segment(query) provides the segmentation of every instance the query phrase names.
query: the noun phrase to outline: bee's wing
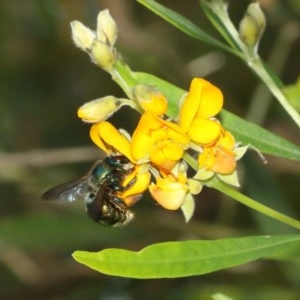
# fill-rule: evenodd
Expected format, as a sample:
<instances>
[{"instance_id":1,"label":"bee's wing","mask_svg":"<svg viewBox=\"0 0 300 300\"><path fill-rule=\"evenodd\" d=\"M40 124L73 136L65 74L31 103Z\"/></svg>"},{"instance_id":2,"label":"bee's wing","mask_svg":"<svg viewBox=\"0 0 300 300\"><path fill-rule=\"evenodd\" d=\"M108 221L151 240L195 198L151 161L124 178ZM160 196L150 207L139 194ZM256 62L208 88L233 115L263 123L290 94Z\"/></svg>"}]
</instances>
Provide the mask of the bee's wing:
<instances>
[{"instance_id":1,"label":"bee's wing","mask_svg":"<svg viewBox=\"0 0 300 300\"><path fill-rule=\"evenodd\" d=\"M90 186L88 178L85 177L65 183L56 186L46 191L41 197L42 200L57 200L63 202L72 202L76 200L84 199L86 195L86 194L90 192Z\"/></svg>"}]
</instances>

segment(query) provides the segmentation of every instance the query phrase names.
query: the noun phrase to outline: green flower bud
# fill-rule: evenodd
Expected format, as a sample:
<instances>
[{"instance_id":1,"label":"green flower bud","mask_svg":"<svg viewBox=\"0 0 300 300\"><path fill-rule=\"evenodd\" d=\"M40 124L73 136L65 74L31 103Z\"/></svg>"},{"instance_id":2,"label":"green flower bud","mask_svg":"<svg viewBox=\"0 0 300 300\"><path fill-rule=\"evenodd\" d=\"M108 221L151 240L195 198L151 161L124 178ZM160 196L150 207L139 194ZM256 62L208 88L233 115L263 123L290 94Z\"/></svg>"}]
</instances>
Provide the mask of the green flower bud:
<instances>
[{"instance_id":1,"label":"green flower bud","mask_svg":"<svg viewBox=\"0 0 300 300\"><path fill-rule=\"evenodd\" d=\"M83 50L83 51L87 52L91 49L93 42L96 37L95 33L87 27L82 24L81 22L77 21L73 21L71 23L70 22L72 34L72 38L76 46Z\"/></svg>"},{"instance_id":2,"label":"green flower bud","mask_svg":"<svg viewBox=\"0 0 300 300\"><path fill-rule=\"evenodd\" d=\"M118 29L116 23L112 17L111 16L108 10L106 9L107 10L100 11L97 18L97 37L100 41L109 45L110 45L112 48L115 43L117 36Z\"/></svg>"},{"instance_id":3,"label":"green flower bud","mask_svg":"<svg viewBox=\"0 0 300 300\"><path fill-rule=\"evenodd\" d=\"M256 46L257 47L266 25L266 20L263 12L260 7L259 3L251 3L248 7L246 13L244 17L240 23L239 30L240 37L243 42L249 47L255 50Z\"/></svg>"},{"instance_id":4,"label":"green flower bud","mask_svg":"<svg viewBox=\"0 0 300 300\"><path fill-rule=\"evenodd\" d=\"M114 68L115 62L115 55L112 49L107 45L96 39L95 39L92 45L91 50L91 57L94 63L96 64L103 69L109 72Z\"/></svg>"},{"instance_id":5,"label":"green flower bud","mask_svg":"<svg viewBox=\"0 0 300 300\"><path fill-rule=\"evenodd\" d=\"M106 97L100 98L90 101L86 103L80 107L79 108L77 113L79 118L81 118L84 122L91 123L98 123L106 120L121 107L121 102L116 98L112 96L108 96Z\"/></svg>"}]
</instances>

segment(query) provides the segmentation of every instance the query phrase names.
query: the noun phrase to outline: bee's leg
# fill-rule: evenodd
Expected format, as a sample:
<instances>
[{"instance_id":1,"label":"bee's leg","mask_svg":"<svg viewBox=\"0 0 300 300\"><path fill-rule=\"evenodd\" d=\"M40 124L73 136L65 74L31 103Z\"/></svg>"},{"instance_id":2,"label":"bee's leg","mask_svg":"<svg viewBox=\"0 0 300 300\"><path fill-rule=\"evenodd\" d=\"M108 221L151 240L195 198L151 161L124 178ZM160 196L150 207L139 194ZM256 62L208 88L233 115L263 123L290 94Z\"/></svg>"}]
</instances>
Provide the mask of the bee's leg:
<instances>
[{"instance_id":1,"label":"bee's leg","mask_svg":"<svg viewBox=\"0 0 300 300\"><path fill-rule=\"evenodd\" d=\"M137 180L136 177L132 178L126 185L127 186L122 186L122 181L124 180L124 176L123 178L120 178L119 184L112 187L114 190L115 191L120 192L124 192L129 189L135 184Z\"/></svg>"},{"instance_id":2,"label":"bee's leg","mask_svg":"<svg viewBox=\"0 0 300 300\"><path fill-rule=\"evenodd\" d=\"M133 178L125 187L122 185L123 179L133 171L131 170L126 170L128 171L122 170L125 172L120 172L120 170L115 170L117 171L113 171L108 175L107 179L109 187L115 191L116 192L123 192L133 186L136 181L136 178Z\"/></svg>"},{"instance_id":3,"label":"bee's leg","mask_svg":"<svg viewBox=\"0 0 300 300\"><path fill-rule=\"evenodd\" d=\"M128 184L123 188L124 190L122 191L125 191L129 189L135 184L137 180L135 176L132 180L130 180Z\"/></svg>"},{"instance_id":4,"label":"bee's leg","mask_svg":"<svg viewBox=\"0 0 300 300\"><path fill-rule=\"evenodd\" d=\"M114 206L119 208L120 209L124 209L124 211L127 207L123 200L120 198L116 196L112 197L111 196L110 200L113 204Z\"/></svg>"}]
</instances>

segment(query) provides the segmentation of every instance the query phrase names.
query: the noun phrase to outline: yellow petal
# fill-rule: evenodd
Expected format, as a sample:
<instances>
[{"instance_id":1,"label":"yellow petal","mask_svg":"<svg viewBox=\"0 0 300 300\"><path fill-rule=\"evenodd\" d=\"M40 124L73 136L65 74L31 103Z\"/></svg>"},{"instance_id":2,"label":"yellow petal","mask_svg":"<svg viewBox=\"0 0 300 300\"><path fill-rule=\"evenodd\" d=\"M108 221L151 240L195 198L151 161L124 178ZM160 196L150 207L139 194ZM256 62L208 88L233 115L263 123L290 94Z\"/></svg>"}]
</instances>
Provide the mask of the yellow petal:
<instances>
[{"instance_id":1,"label":"yellow petal","mask_svg":"<svg viewBox=\"0 0 300 300\"><path fill-rule=\"evenodd\" d=\"M90 137L93 142L101 149L107 153L109 153L109 150L103 142L99 134L98 127L99 124L95 124L91 126L90 131Z\"/></svg>"},{"instance_id":2,"label":"yellow petal","mask_svg":"<svg viewBox=\"0 0 300 300\"><path fill-rule=\"evenodd\" d=\"M169 179L161 178L157 178L157 184L152 184L149 186L149 190L152 196L160 205L166 209L173 210L175 210L181 207L185 199L186 193L187 193L187 189L186 185L184 185L175 181L169 181Z\"/></svg>"},{"instance_id":3,"label":"yellow petal","mask_svg":"<svg viewBox=\"0 0 300 300\"><path fill-rule=\"evenodd\" d=\"M150 172L148 172L138 173L134 172L134 177L129 176L124 183L126 187L127 184L132 184L130 183L133 179L134 183L127 189L122 194L122 198L125 198L130 197L134 195L142 194L149 186L151 178L151 176ZM128 205L129 205L129 203L125 203Z\"/></svg>"},{"instance_id":4,"label":"yellow petal","mask_svg":"<svg viewBox=\"0 0 300 300\"><path fill-rule=\"evenodd\" d=\"M220 89L215 86L209 82L203 79L201 79L202 85L202 89L201 102L199 108L198 107L197 117L209 118L214 116L219 113L223 105L223 95Z\"/></svg>"},{"instance_id":5,"label":"yellow petal","mask_svg":"<svg viewBox=\"0 0 300 300\"><path fill-rule=\"evenodd\" d=\"M165 114L167 110L168 104L168 103L165 97L161 94L157 94L153 96L152 96L150 104L146 105L146 109L158 116Z\"/></svg>"},{"instance_id":6,"label":"yellow petal","mask_svg":"<svg viewBox=\"0 0 300 300\"><path fill-rule=\"evenodd\" d=\"M98 124L98 130L100 138L102 139L104 143L121 154L127 157L131 162L135 162L131 154L130 147L130 142L110 123L105 121Z\"/></svg>"},{"instance_id":7,"label":"yellow petal","mask_svg":"<svg viewBox=\"0 0 300 300\"><path fill-rule=\"evenodd\" d=\"M182 158L183 154L183 149L177 144L173 142L167 142L162 149L163 152L166 158L166 159L173 160L178 160Z\"/></svg>"},{"instance_id":8,"label":"yellow petal","mask_svg":"<svg viewBox=\"0 0 300 300\"><path fill-rule=\"evenodd\" d=\"M148 111L158 116L165 114L167 110L168 103L166 99L163 94L153 87L144 84L140 84L135 87L133 91L135 99L137 101L144 111Z\"/></svg>"},{"instance_id":9,"label":"yellow petal","mask_svg":"<svg viewBox=\"0 0 300 300\"><path fill-rule=\"evenodd\" d=\"M150 153L150 161L160 169L165 169L163 170L171 171L178 161L178 160L182 158L183 152L182 148L177 145L177 144L170 142L166 142L153 148Z\"/></svg>"},{"instance_id":10,"label":"yellow petal","mask_svg":"<svg viewBox=\"0 0 300 300\"><path fill-rule=\"evenodd\" d=\"M164 143L159 144L152 149L150 153L150 159L153 163L157 165L161 165L165 160L169 160L176 161L182 158L183 152L182 148L176 144L169 141Z\"/></svg>"},{"instance_id":11,"label":"yellow petal","mask_svg":"<svg viewBox=\"0 0 300 300\"><path fill-rule=\"evenodd\" d=\"M147 133L152 130L156 130L162 127L161 119L157 117L153 114L150 112L145 112L141 117L138 124L136 131L144 131Z\"/></svg>"},{"instance_id":12,"label":"yellow petal","mask_svg":"<svg viewBox=\"0 0 300 300\"><path fill-rule=\"evenodd\" d=\"M189 139L187 135L183 133L181 129L178 125L168 121L166 121L150 112L145 112L142 116L136 129L133 134L131 144L131 149L132 155L137 161L149 155L155 147L161 147L166 142L170 142L177 143L180 145L176 148L187 148L189 143Z\"/></svg>"},{"instance_id":13,"label":"yellow petal","mask_svg":"<svg viewBox=\"0 0 300 300\"><path fill-rule=\"evenodd\" d=\"M188 147L189 142L189 138L188 137L178 125L171 122L165 121L163 120L166 129L166 133L169 139L170 139L179 144L181 144L185 146L186 147Z\"/></svg>"},{"instance_id":14,"label":"yellow petal","mask_svg":"<svg viewBox=\"0 0 300 300\"><path fill-rule=\"evenodd\" d=\"M194 78L191 83L190 88L188 93L183 100L180 109L179 120L179 124L183 131L187 132L198 111L201 102L202 88L202 82L200 78Z\"/></svg>"},{"instance_id":15,"label":"yellow petal","mask_svg":"<svg viewBox=\"0 0 300 300\"><path fill-rule=\"evenodd\" d=\"M220 135L221 131L221 127L219 123L215 121L211 120L203 119L195 119L192 124L188 132L188 134L191 140L196 143L200 144L201 146L205 146L209 145L213 143L217 140Z\"/></svg>"},{"instance_id":16,"label":"yellow petal","mask_svg":"<svg viewBox=\"0 0 300 300\"><path fill-rule=\"evenodd\" d=\"M200 117L205 118L209 118L216 115L221 109L223 105L223 96L221 90L209 82L201 78L194 78L191 83L189 92L185 97L180 108L179 120L179 124L183 131L187 132L192 124L193 120Z\"/></svg>"},{"instance_id":17,"label":"yellow petal","mask_svg":"<svg viewBox=\"0 0 300 300\"><path fill-rule=\"evenodd\" d=\"M133 157L135 160L139 160L148 156L156 141L151 135L142 134L142 132L138 132L136 130L132 138L131 145L131 153Z\"/></svg>"},{"instance_id":18,"label":"yellow petal","mask_svg":"<svg viewBox=\"0 0 300 300\"><path fill-rule=\"evenodd\" d=\"M162 140L166 138L166 132L162 130L163 125L160 120L160 119L150 112L145 112L141 117L137 126L132 136L131 145L131 152L133 157L137 160L139 160L149 155L153 147L157 142Z\"/></svg>"},{"instance_id":19,"label":"yellow petal","mask_svg":"<svg viewBox=\"0 0 300 300\"><path fill-rule=\"evenodd\" d=\"M214 153L213 148L204 148L204 151L201 153L200 154L198 158L199 169L205 167L206 170L210 170L214 164L215 162L215 157Z\"/></svg>"},{"instance_id":20,"label":"yellow petal","mask_svg":"<svg viewBox=\"0 0 300 300\"><path fill-rule=\"evenodd\" d=\"M217 145L222 145L222 147L227 149L232 150L234 148L235 144L235 140L233 136L229 131L225 131L221 136L220 140L218 141Z\"/></svg>"},{"instance_id":21,"label":"yellow petal","mask_svg":"<svg viewBox=\"0 0 300 300\"><path fill-rule=\"evenodd\" d=\"M216 173L224 175L233 173L235 171L236 167L236 163L234 155L225 151L217 151L215 159L215 162L212 168L212 172L213 171Z\"/></svg>"}]
</instances>

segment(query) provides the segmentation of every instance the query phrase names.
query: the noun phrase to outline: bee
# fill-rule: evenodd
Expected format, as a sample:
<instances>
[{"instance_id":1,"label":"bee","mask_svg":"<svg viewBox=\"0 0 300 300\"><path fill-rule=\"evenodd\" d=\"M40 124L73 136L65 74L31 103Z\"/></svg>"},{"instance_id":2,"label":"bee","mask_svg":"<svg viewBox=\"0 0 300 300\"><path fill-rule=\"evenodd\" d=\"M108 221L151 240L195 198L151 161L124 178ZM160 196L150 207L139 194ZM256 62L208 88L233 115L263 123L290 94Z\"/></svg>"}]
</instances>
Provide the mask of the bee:
<instances>
[{"instance_id":1,"label":"bee","mask_svg":"<svg viewBox=\"0 0 300 300\"><path fill-rule=\"evenodd\" d=\"M54 187L45 192L42 196L42 200L56 200L64 202L72 202L76 200L83 200L85 204L88 216L95 221L104 226L122 226L128 224L133 218L133 214L128 208L124 200L119 194L129 189L135 182L133 178L124 188L122 184L124 180L133 170L132 163L124 156L118 155L120 156L108 156L103 160L97 161L88 172L81 178L64 183ZM140 195L135 195L134 203L142 196Z\"/></svg>"}]
</instances>

